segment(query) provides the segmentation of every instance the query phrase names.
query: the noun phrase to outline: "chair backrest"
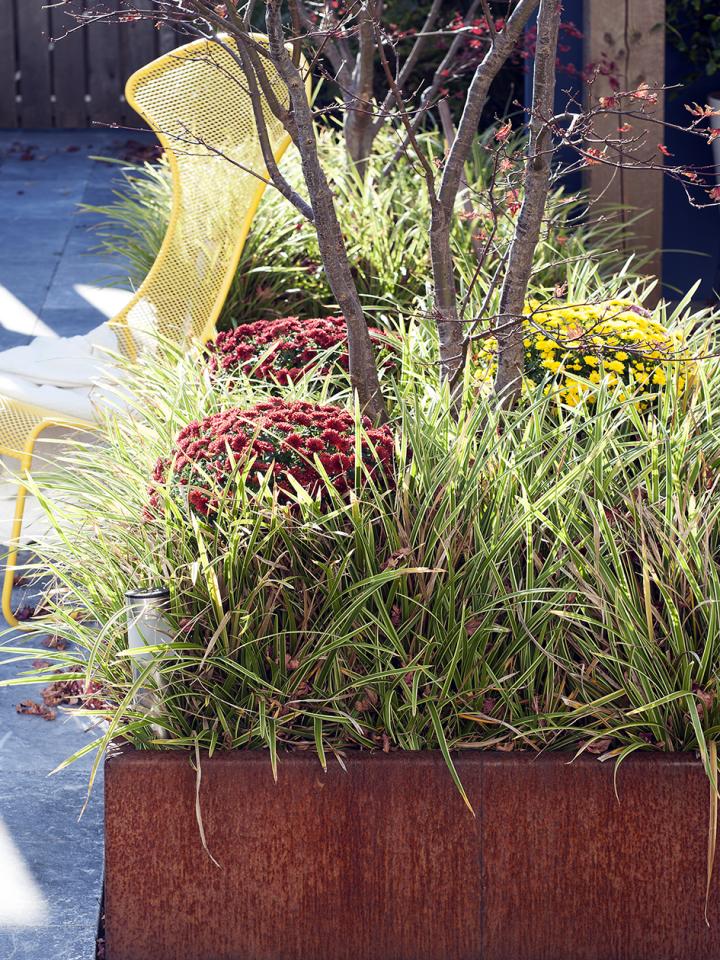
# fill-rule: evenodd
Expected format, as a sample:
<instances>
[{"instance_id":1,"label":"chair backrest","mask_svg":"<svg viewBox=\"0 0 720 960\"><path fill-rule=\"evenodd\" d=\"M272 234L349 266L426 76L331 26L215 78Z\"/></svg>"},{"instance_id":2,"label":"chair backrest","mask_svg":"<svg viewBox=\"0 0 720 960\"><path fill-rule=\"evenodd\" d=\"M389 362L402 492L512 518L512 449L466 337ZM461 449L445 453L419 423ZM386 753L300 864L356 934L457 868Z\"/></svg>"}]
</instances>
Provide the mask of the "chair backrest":
<instances>
[{"instance_id":1,"label":"chair backrest","mask_svg":"<svg viewBox=\"0 0 720 960\"><path fill-rule=\"evenodd\" d=\"M118 331L123 351L134 357L158 337L182 345L193 340L205 340L212 336L265 184L252 173L267 176L244 73L232 55L218 43L201 39L179 48L146 65L130 77L126 87L126 99L154 130L165 150L172 173L173 199L168 229L154 265L128 305L111 321ZM263 108L273 153L278 161L291 140L264 102ZM267 61L263 61L270 83L280 103L287 103L287 89Z\"/></svg>"}]
</instances>

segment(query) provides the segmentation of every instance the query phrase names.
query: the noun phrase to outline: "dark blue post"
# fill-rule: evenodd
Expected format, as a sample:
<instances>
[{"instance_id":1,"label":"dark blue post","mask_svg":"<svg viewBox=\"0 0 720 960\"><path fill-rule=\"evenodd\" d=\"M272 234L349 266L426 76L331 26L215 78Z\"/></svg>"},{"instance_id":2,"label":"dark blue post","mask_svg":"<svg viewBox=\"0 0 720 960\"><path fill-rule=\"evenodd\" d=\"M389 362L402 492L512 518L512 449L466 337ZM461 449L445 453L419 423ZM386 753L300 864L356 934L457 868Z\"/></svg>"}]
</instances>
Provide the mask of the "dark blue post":
<instances>
[{"instance_id":1,"label":"dark blue post","mask_svg":"<svg viewBox=\"0 0 720 960\"><path fill-rule=\"evenodd\" d=\"M561 112L566 108L570 93L582 102L582 72L585 64L584 41L582 37L576 37L569 29L561 28L558 53L559 68L556 82L555 103L555 112ZM582 35L583 29L583 0L564 0L562 20L563 25L573 25ZM528 59L525 79L524 100L527 107L532 103L532 82L533 60ZM564 185L568 190L577 191L582 190L582 174L580 170L564 177ZM558 152L557 158L560 163L569 164L577 159L577 155L571 150L565 149ZM532 18L528 29L535 30L535 17Z\"/></svg>"},{"instance_id":2,"label":"dark blue post","mask_svg":"<svg viewBox=\"0 0 720 960\"><path fill-rule=\"evenodd\" d=\"M716 304L720 293L720 207L695 208L690 204L681 183L666 178L664 188L663 245L663 293L668 299L677 300L699 277L702 281L695 300ZM686 126L691 118L684 106L695 101L704 106L709 94L720 88L720 75L710 77L704 76L676 91L667 90L665 113L667 122ZM711 148L703 139L668 128L664 134L664 144L674 156L669 162L709 168L712 163ZM666 85L671 86L683 82L691 69L691 63L669 43L666 50ZM713 185L713 172L708 169L705 178L709 187Z\"/></svg>"}]
</instances>

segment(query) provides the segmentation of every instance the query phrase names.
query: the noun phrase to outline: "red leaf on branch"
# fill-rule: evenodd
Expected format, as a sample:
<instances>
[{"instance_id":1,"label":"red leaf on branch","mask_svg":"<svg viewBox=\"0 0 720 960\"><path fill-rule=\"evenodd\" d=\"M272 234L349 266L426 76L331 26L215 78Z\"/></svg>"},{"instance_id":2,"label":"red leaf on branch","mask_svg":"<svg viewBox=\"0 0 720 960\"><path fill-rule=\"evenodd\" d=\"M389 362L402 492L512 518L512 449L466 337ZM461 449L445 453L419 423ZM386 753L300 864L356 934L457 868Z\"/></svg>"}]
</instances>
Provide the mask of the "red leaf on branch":
<instances>
[{"instance_id":1,"label":"red leaf on branch","mask_svg":"<svg viewBox=\"0 0 720 960\"><path fill-rule=\"evenodd\" d=\"M585 152L585 165L589 166L594 165L599 165L604 154L597 148L590 147Z\"/></svg>"},{"instance_id":2,"label":"red leaf on branch","mask_svg":"<svg viewBox=\"0 0 720 960\"><path fill-rule=\"evenodd\" d=\"M501 143L506 141L512 131L512 125L509 120L501 126L495 134L495 140Z\"/></svg>"},{"instance_id":3,"label":"red leaf on branch","mask_svg":"<svg viewBox=\"0 0 720 960\"><path fill-rule=\"evenodd\" d=\"M652 104L656 103L658 98L656 92L652 91L647 83L643 81L635 91L630 94L631 99L644 101Z\"/></svg>"},{"instance_id":4,"label":"red leaf on branch","mask_svg":"<svg viewBox=\"0 0 720 960\"><path fill-rule=\"evenodd\" d=\"M684 108L694 116L702 118L705 117L720 116L720 108L713 109L708 105L700 106L697 102L693 102L692 106L686 103Z\"/></svg>"}]
</instances>

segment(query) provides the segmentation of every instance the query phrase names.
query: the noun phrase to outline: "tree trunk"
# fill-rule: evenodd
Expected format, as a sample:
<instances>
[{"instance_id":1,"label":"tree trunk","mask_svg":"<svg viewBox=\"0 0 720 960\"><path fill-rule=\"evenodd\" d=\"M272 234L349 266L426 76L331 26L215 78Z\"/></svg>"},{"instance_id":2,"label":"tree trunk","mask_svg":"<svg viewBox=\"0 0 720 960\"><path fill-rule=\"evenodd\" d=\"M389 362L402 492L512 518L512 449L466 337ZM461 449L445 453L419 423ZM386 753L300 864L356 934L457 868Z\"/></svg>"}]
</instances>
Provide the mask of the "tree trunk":
<instances>
[{"instance_id":1,"label":"tree trunk","mask_svg":"<svg viewBox=\"0 0 720 960\"><path fill-rule=\"evenodd\" d=\"M364 4L358 15L359 43L359 50L352 76L351 89L346 95L344 106L344 135L347 152L361 177L365 177L369 158L375 136L373 108L373 86L375 58L374 23L374 5L370 0Z\"/></svg>"},{"instance_id":2,"label":"tree trunk","mask_svg":"<svg viewBox=\"0 0 720 960\"><path fill-rule=\"evenodd\" d=\"M560 0L541 0L538 20L529 142L525 170L525 192L509 253L508 266L501 293L498 321L498 360L495 388L502 406L512 407L520 396L524 371L523 310L548 195L551 167L552 135L547 122L553 116L557 41L561 10Z\"/></svg>"},{"instance_id":3,"label":"tree trunk","mask_svg":"<svg viewBox=\"0 0 720 960\"><path fill-rule=\"evenodd\" d=\"M295 142L300 154L304 177L311 203L321 256L327 279L347 324L349 361L351 382L363 412L377 422L387 420L387 414L381 390L372 342L349 262L342 232L337 217L332 193L318 156L312 109L307 99L304 79L289 57L284 44L279 0L269 0L266 9L266 19L272 61L288 88L296 134Z\"/></svg>"},{"instance_id":4,"label":"tree trunk","mask_svg":"<svg viewBox=\"0 0 720 960\"><path fill-rule=\"evenodd\" d=\"M521 0L508 20L503 30L494 37L489 51L475 70L457 132L446 159L437 200L432 205L430 237L430 252L435 298L435 313L440 343L441 374L444 379L453 380L463 360L463 328L459 317L454 262L451 249L450 234L454 220L456 198L462 182L465 163L471 149L492 82L511 55L529 17L539 0Z\"/></svg>"}]
</instances>

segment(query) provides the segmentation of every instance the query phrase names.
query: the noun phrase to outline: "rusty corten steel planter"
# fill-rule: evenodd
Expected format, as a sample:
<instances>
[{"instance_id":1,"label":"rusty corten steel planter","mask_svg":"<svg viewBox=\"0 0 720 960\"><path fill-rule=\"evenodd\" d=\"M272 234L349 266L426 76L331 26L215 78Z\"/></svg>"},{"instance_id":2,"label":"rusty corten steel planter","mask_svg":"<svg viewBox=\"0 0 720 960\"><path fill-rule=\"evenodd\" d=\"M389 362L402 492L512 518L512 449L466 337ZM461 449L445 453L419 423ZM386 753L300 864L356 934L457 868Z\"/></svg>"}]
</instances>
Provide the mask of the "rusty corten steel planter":
<instances>
[{"instance_id":1,"label":"rusty corten steel planter","mask_svg":"<svg viewBox=\"0 0 720 960\"><path fill-rule=\"evenodd\" d=\"M201 811L209 849L222 865L216 868L203 849L195 816L196 777L187 753L124 751L106 762L106 960L426 960L713 960L720 957L720 899L714 886L709 908L710 928L704 922L709 787L701 765L692 755L647 755L630 757L619 769L615 798L613 765L583 756L570 765L570 754L463 754L457 758L458 770L478 817L469 815L438 753L345 754L346 772L333 760L324 774L315 755L298 753L280 757L278 784L273 781L266 752L235 752L202 762Z\"/></svg>"}]
</instances>

